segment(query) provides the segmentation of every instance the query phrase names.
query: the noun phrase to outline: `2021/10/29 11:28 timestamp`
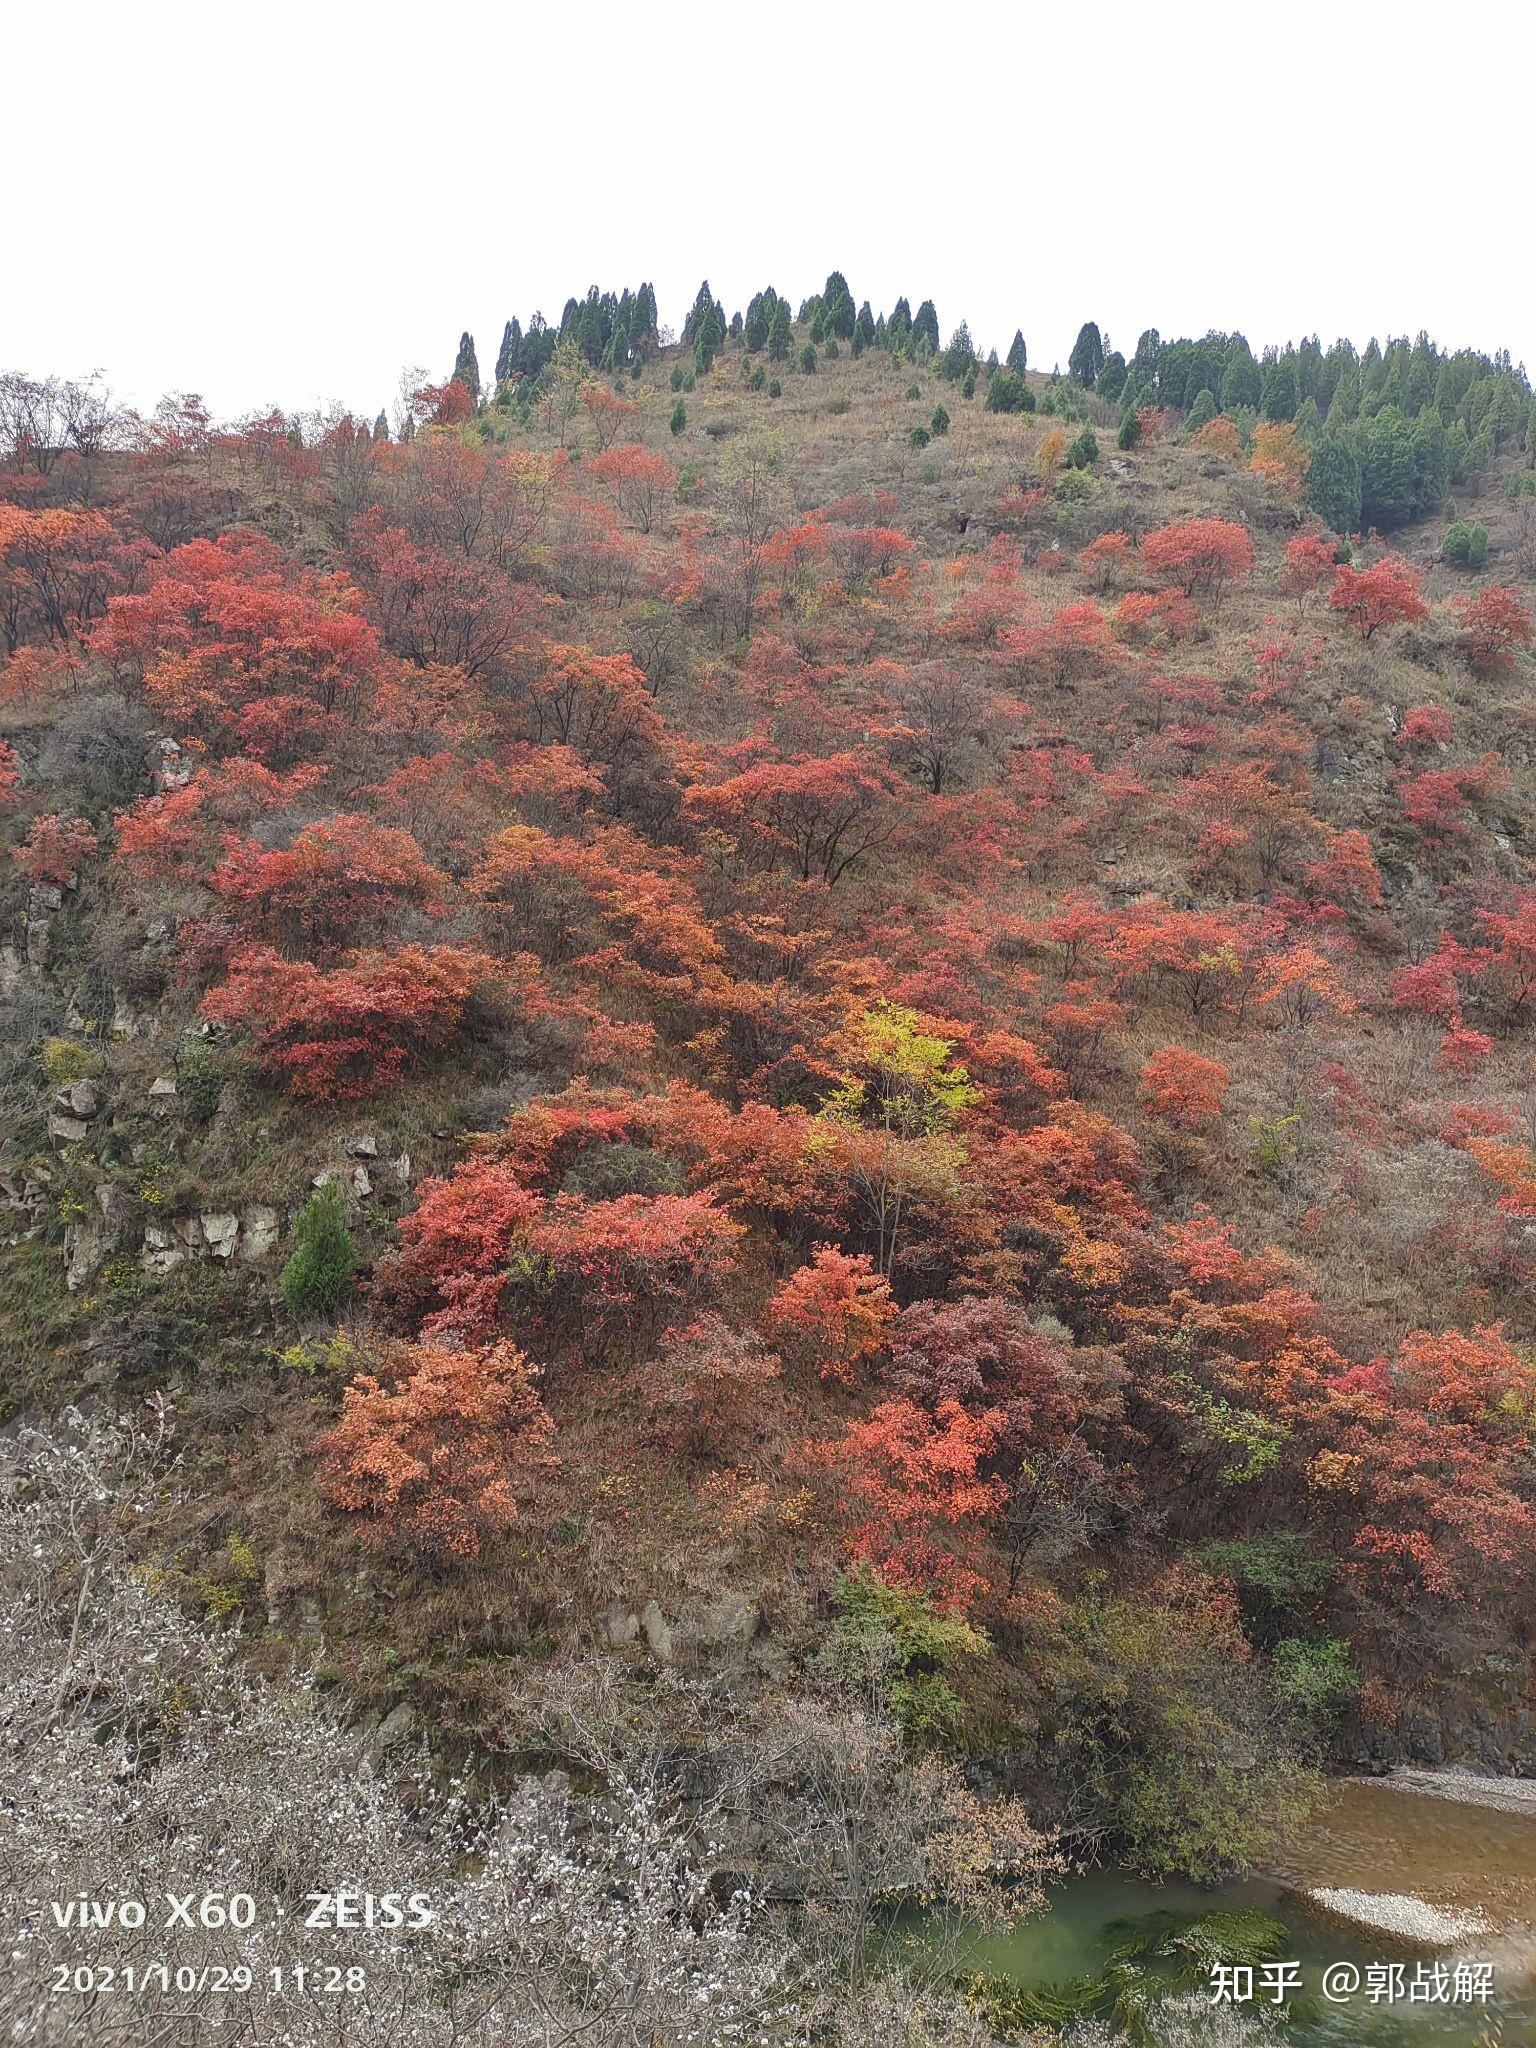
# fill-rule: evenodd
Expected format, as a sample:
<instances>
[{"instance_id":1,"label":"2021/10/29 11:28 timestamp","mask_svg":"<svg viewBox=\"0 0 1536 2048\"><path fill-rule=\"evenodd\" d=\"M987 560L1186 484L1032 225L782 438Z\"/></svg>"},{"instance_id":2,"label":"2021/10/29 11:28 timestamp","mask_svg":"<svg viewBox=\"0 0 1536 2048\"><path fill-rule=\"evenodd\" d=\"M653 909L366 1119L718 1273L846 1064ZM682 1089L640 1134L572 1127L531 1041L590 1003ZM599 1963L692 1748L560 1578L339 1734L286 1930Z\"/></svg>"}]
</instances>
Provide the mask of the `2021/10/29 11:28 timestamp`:
<instances>
[{"instance_id":1,"label":"2021/10/29 11:28 timestamp","mask_svg":"<svg viewBox=\"0 0 1536 2048\"><path fill-rule=\"evenodd\" d=\"M263 1982L278 1994L333 1996L345 1993L362 1993L366 1988L366 1970L361 1966L297 1963L274 1965L258 1973L244 1965L178 1965L156 1962L147 1964L56 1965L52 1989L55 1995L70 1993L93 1996L109 1995L116 1990L128 1995L157 1990L170 1994L248 1992Z\"/></svg>"}]
</instances>

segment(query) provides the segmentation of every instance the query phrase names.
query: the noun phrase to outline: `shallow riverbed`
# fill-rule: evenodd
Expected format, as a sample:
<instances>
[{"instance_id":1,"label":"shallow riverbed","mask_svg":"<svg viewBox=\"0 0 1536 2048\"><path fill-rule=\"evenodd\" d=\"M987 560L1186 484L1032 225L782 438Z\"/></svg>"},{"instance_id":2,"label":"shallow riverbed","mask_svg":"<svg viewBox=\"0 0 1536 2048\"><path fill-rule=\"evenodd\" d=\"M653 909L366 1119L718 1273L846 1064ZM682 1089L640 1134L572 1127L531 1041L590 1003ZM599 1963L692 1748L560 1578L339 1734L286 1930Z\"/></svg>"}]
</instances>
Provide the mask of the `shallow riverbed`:
<instances>
[{"instance_id":1,"label":"shallow riverbed","mask_svg":"<svg viewBox=\"0 0 1536 2048\"><path fill-rule=\"evenodd\" d=\"M1288 1847L1273 1873L1251 1876L1211 1890L1177 1884L1154 1885L1121 1871L1092 1871L1056 1886L1047 1910L1006 1937L978 1940L967 1965L1032 1987L1100 1973L1131 1922L1150 1914L1254 1907L1283 1922L1291 1935L1287 1956L1302 1965L1303 1993L1288 2000L1281 2039L1302 2048L1359 2042L1378 2047L1536 2048L1536 1801L1517 1788L1505 1808L1476 1803L1478 1780L1444 1783L1428 1792L1411 1780L1348 1780L1335 1785L1328 1805ZM1438 1958L1452 1974L1458 1963L1493 1965L1494 1996L1489 2003L1408 2002L1416 1964ZM1403 1996L1372 2005L1365 1990L1369 1966L1401 1964ZM1361 1971L1360 1991L1335 2005L1321 1995L1326 1967L1350 1964ZM1309 1895L1318 1891L1339 1895L1357 1917L1343 1917Z\"/></svg>"}]
</instances>

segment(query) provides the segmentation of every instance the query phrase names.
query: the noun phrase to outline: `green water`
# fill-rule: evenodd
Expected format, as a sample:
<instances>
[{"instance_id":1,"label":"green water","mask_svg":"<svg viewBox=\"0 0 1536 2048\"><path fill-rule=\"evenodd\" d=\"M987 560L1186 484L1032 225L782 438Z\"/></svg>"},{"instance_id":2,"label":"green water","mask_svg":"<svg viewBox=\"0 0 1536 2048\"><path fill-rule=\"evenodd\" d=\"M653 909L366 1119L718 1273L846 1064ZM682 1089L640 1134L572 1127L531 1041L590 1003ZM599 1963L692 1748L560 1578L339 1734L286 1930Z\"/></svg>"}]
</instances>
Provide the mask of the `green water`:
<instances>
[{"instance_id":1,"label":"green water","mask_svg":"<svg viewBox=\"0 0 1536 2048\"><path fill-rule=\"evenodd\" d=\"M1283 1923L1290 1934L1285 1957L1301 1964L1302 1991L1287 1998L1279 2038L1300 2048L1486 2048L1536 2048L1536 1813L1508 1814L1375 1782L1336 1786L1328 1808L1286 1848L1275 1871L1208 1889L1177 1883L1155 1885L1119 1870L1089 1870L1054 1887L1045 1910L1004 1935L972 1935L963 1966L1033 1988L1100 1973L1132 1923L1148 1915L1253 1908ZM1423 1947L1334 1916L1304 1896L1316 1885L1413 1896L1452 1912L1481 1914L1487 1927L1446 1947ZM1369 2002L1364 1988L1369 1965L1402 1964L1406 1988L1417 1964L1438 1958L1452 1971L1458 1961L1494 1964L1494 1996L1486 2003ZM1362 1988L1341 2004L1322 1997L1323 1971L1336 1964L1357 1965ZM1273 2006L1261 1992L1249 2010Z\"/></svg>"}]
</instances>

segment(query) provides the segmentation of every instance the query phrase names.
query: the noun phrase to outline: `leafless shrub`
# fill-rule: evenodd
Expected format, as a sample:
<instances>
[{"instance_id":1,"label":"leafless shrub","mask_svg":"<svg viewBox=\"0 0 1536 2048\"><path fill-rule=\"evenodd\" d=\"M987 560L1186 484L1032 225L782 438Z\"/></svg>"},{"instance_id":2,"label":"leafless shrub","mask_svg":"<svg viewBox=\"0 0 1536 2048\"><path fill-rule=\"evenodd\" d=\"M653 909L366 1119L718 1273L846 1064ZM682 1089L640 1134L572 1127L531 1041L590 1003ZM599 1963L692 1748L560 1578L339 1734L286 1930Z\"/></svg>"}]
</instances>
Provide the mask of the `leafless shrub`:
<instances>
[{"instance_id":1,"label":"leafless shrub","mask_svg":"<svg viewBox=\"0 0 1536 2048\"><path fill-rule=\"evenodd\" d=\"M260 1684L221 1641L183 1614L162 1574L134 1564L132 1532L156 1494L176 1484L163 1408L143 1428L72 1414L57 1435L26 1433L0 1451L0 1630L6 1646L0 1708L0 1894L16 1902L11 1975L0 1995L0 2027L8 2039L53 2044L339 2043L339 2048L437 2048L441 2043L550 2048L579 2038L603 2048L710 2048L731 2042L790 2043L803 2035L788 1947L744 1889L722 1900L648 1781L622 1781L591 1811L558 1782L526 1781L511 1797L487 1803L435 1783L423 1756L383 1757L325 1716L311 1691ZM425 1928L305 1929L309 1893L424 1894L435 1916ZM251 1927L164 1926L167 1894L256 1900ZM79 1899L144 1902L144 1927L60 1925L54 1907ZM325 1967L364 1972L359 1980L326 1987ZM124 1976L163 1962L171 1988L157 1981ZM311 1966L301 1989L292 1967Z\"/></svg>"}]
</instances>

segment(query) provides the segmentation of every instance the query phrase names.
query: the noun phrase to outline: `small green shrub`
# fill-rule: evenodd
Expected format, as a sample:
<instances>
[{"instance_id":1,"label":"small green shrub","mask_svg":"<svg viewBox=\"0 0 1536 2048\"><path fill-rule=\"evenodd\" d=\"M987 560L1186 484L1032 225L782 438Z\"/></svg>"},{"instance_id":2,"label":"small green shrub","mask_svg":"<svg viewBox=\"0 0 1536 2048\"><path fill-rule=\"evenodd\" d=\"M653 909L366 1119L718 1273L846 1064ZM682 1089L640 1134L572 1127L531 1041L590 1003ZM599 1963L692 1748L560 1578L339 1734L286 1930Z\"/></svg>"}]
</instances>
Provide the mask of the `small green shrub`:
<instances>
[{"instance_id":1,"label":"small green shrub","mask_svg":"<svg viewBox=\"0 0 1536 2048\"><path fill-rule=\"evenodd\" d=\"M989 378L984 405L985 410L995 413L1016 413L1035 410L1033 395L1024 378L1013 369L1002 369Z\"/></svg>"},{"instance_id":2,"label":"small green shrub","mask_svg":"<svg viewBox=\"0 0 1536 2048\"><path fill-rule=\"evenodd\" d=\"M891 1586L872 1571L860 1571L841 1580L833 1593L839 1616L830 1642L821 1654L822 1665L841 1683L861 1692L874 1685L906 1739L919 1748L943 1741L951 1735L961 1714L961 1701L945 1675L957 1661L989 1654L989 1638L960 1620L938 1614L922 1596Z\"/></svg>"},{"instance_id":3,"label":"small green shrub","mask_svg":"<svg viewBox=\"0 0 1536 2048\"><path fill-rule=\"evenodd\" d=\"M332 1313L349 1294L358 1262L353 1241L344 1221L340 1192L332 1183L313 1193L299 1213L295 1225L296 1248L280 1277L280 1290L285 1304L293 1315L303 1317Z\"/></svg>"},{"instance_id":4,"label":"small green shrub","mask_svg":"<svg viewBox=\"0 0 1536 2048\"><path fill-rule=\"evenodd\" d=\"M1302 1120L1298 1112L1270 1120L1256 1115L1250 1118L1250 1130L1255 1149L1256 1162L1260 1170L1268 1174L1277 1174L1289 1163L1293 1155Z\"/></svg>"},{"instance_id":5,"label":"small green shrub","mask_svg":"<svg viewBox=\"0 0 1536 2048\"><path fill-rule=\"evenodd\" d=\"M1448 528L1442 544L1442 558L1448 565L1476 573L1486 565L1489 544L1487 530L1480 524L1470 526L1458 519Z\"/></svg>"},{"instance_id":6,"label":"small green shrub","mask_svg":"<svg viewBox=\"0 0 1536 2048\"><path fill-rule=\"evenodd\" d=\"M45 1039L39 1055L45 1077L51 1086L59 1087L101 1072L102 1064L100 1055L67 1039L55 1036Z\"/></svg>"},{"instance_id":7,"label":"small green shrub","mask_svg":"<svg viewBox=\"0 0 1536 2048\"><path fill-rule=\"evenodd\" d=\"M1323 1733L1360 1689L1360 1678L1350 1658L1348 1644L1340 1638L1329 1636L1310 1640L1289 1637L1275 1644L1271 1659L1275 1694L1279 1701L1306 1723Z\"/></svg>"}]
</instances>

